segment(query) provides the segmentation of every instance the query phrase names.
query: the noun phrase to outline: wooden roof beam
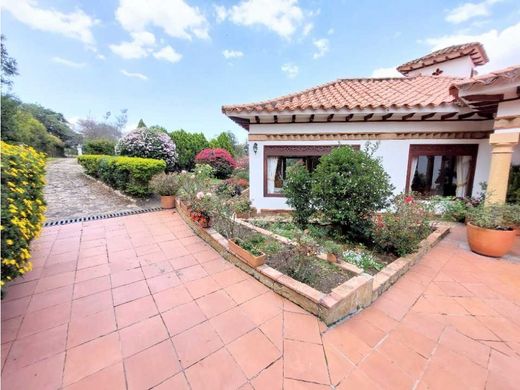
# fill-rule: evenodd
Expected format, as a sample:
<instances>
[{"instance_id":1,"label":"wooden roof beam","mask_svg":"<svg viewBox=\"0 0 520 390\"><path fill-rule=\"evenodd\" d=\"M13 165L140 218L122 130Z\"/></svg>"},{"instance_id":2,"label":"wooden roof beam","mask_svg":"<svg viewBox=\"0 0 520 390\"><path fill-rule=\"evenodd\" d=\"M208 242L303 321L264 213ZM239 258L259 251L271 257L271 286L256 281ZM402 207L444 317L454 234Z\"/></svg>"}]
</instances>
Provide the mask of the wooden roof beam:
<instances>
[{"instance_id":1,"label":"wooden roof beam","mask_svg":"<svg viewBox=\"0 0 520 390\"><path fill-rule=\"evenodd\" d=\"M430 114L426 114L421 116L421 120L423 120L423 121L433 117L436 113L428 113Z\"/></svg>"},{"instance_id":2,"label":"wooden roof beam","mask_svg":"<svg viewBox=\"0 0 520 390\"><path fill-rule=\"evenodd\" d=\"M401 117L401 121L402 120L404 121L409 119L415 115L415 113L410 113L408 114L407 114Z\"/></svg>"},{"instance_id":3,"label":"wooden roof beam","mask_svg":"<svg viewBox=\"0 0 520 390\"><path fill-rule=\"evenodd\" d=\"M274 123L278 123L278 116L276 115L274 115Z\"/></svg>"},{"instance_id":4,"label":"wooden roof beam","mask_svg":"<svg viewBox=\"0 0 520 390\"><path fill-rule=\"evenodd\" d=\"M351 120L353 118L354 114L349 114L345 117L345 121L347 122Z\"/></svg>"},{"instance_id":5,"label":"wooden roof beam","mask_svg":"<svg viewBox=\"0 0 520 390\"><path fill-rule=\"evenodd\" d=\"M474 115L475 114L477 113L475 112L469 112L471 113L460 114L458 117L459 120L468 118Z\"/></svg>"},{"instance_id":6,"label":"wooden roof beam","mask_svg":"<svg viewBox=\"0 0 520 390\"><path fill-rule=\"evenodd\" d=\"M255 116L255 123L259 124L260 123L260 119L259 116Z\"/></svg>"},{"instance_id":7,"label":"wooden roof beam","mask_svg":"<svg viewBox=\"0 0 520 390\"><path fill-rule=\"evenodd\" d=\"M392 114L394 113L390 113L386 114L382 116L382 120L385 121L394 115Z\"/></svg>"},{"instance_id":8,"label":"wooden roof beam","mask_svg":"<svg viewBox=\"0 0 520 390\"><path fill-rule=\"evenodd\" d=\"M364 116L363 120L366 121L367 121L372 118L374 114L372 113L369 114Z\"/></svg>"},{"instance_id":9,"label":"wooden roof beam","mask_svg":"<svg viewBox=\"0 0 520 390\"><path fill-rule=\"evenodd\" d=\"M334 114L330 114L327 118L327 122L331 122L332 118L333 120Z\"/></svg>"},{"instance_id":10,"label":"wooden roof beam","mask_svg":"<svg viewBox=\"0 0 520 390\"><path fill-rule=\"evenodd\" d=\"M314 122L315 115L313 114L311 114L309 119L309 123L310 121L311 123Z\"/></svg>"},{"instance_id":11,"label":"wooden roof beam","mask_svg":"<svg viewBox=\"0 0 520 390\"><path fill-rule=\"evenodd\" d=\"M505 98L503 94L476 94L474 95L469 95L463 96L463 99L470 102L486 101L490 101L497 102L501 101Z\"/></svg>"},{"instance_id":12,"label":"wooden roof beam","mask_svg":"<svg viewBox=\"0 0 520 390\"><path fill-rule=\"evenodd\" d=\"M453 117L458 114L456 113L458 112L453 112L451 113L445 114L441 116L441 120L445 120Z\"/></svg>"},{"instance_id":13,"label":"wooden roof beam","mask_svg":"<svg viewBox=\"0 0 520 390\"><path fill-rule=\"evenodd\" d=\"M295 113L294 115L293 113L291 121L293 123L295 123L296 117Z\"/></svg>"}]
</instances>

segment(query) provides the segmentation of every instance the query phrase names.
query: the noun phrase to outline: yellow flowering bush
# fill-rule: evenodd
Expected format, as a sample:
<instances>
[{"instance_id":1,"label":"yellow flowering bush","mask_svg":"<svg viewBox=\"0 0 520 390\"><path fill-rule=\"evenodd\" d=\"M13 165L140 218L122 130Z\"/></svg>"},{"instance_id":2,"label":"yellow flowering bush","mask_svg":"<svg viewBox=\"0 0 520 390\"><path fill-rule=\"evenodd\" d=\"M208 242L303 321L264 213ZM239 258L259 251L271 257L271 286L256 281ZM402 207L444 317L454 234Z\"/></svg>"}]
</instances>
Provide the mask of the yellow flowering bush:
<instances>
[{"instance_id":1,"label":"yellow flowering bush","mask_svg":"<svg viewBox=\"0 0 520 390\"><path fill-rule=\"evenodd\" d=\"M45 167L45 154L38 152L31 147L11 145L1 141L1 274L1 286L19 276L24 274L32 269L31 258L29 247L31 240L39 235L44 219L45 206L43 194Z\"/></svg>"}]
</instances>

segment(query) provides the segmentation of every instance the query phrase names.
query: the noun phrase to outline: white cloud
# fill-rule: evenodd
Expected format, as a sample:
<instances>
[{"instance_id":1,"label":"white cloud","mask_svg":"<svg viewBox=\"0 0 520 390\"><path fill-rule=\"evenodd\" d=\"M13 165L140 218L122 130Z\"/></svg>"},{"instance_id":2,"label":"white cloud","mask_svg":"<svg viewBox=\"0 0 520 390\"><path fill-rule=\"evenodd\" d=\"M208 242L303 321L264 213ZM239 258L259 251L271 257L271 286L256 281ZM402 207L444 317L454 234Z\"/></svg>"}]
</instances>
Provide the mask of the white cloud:
<instances>
[{"instance_id":1,"label":"white cloud","mask_svg":"<svg viewBox=\"0 0 520 390\"><path fill-rule=\"evenodd\" d=\"M461 34L447 35L438 37L429 38L423 41L431 46L432 51L440 49L451 45L477 41L483 44L490 60L488 64L477 68L480 74L507 67L513 65L520 64L520 35L520 22L500 31L495 29L490 30L481 34Z\"/></svg>"},{"instance_id":2,"label":"white cloud","mask_svg":"<svg viewBox=\"0 0 520 390\"><path fill-rule=\"evenodd\" d=\"M225 7L226 6L218 5L214 5L215 15L216 13L216 19L218 23L224 22L227 16L227 11Z\"/></svg>"},{"instance_id":3,"label":"white cloud","mask_svg":"<svg viewBox=\"0 0 520 390\"><path fill-rule=\"evenodd\" d=\"M305 21L305 15L303 9L299 7L298 0L287 0L283 1L275 0L242 0L239 4L235 5L228 9L219 8L220 11L217 10L217 18L223 20L226 18L237 25L248 26L261 25L276 33L285 39L289 39Z\"/></svg>"},{"instance_id":4,"label":"white cloud","mask_svg":"<svg viewBox=\"0 0 520 390\"><path fill-rule=\"evenodd\" d=\"M106 59L105 55L101 54L97 54L96 57L97 58L101 60L105 60Z\"/></svg>"},{"instance_id":5,"label":"white cloud","mask_svg":"<svg viewBox=\"0 0 520 390\"><path fill-rule=\"evenodd\" d=\"M82 68L86 66L86 64L81 62L77 62L66 59L59 57L53 57L52 60L53 62L64 65L69 67L78 68Z\"/></svg>"},{"instance_id":6,"label":"white cloud","mask_svg":"<svg viewBox=\"0 0 520 390\"><path fill-rule=\"evenodd\" d=\"M112 51L116 54L123 58L128 59L144 58L148 56L156 42L155 37L152 33L144 31L145 32L134 32L130 34L133 39L130 41L123 42L117 45L113 44L109 46Z\"/></svg>"},{"instance_id":7,"label":"white cloud","mask_svg":"<svg viewBox=\"0 0 520 390\"><path fill-rule=\"evenodd\" d=\"M333 28L329 28L329 30L327 32L328 35L333 35L335 31Z\"/></svg>"},{"instance_id":8,"label":"white cloud","mask_svg":"<svg viewBox=\"0 0 520 390\"><path fill-rule=\"evenodd\" d=\"M465 3L449 11L445 19L448 22L456 24L464 22L472 18L483 16L489 16L491 6L500 1L501 0L485 0L479 3L470 3L472 2Z\"/></svg>"},{"instance_id":9,"label":"white cloud","mask_svg":"<svg viewBox=\"0 0 520 390\"><path fill-rule=\"evenodd\" d=\"M222 53L225 58L227 59L234 58L239 58L244 56L243 52L235 50L231 50L225 49Z\"/></svg>"},{"instance_id":10,"label":"white cloud","mask_svg":"<svg viewBox=\"0 0 520 390\"><path fill-rule=\"evenodd\" d=\"M281 70L290 78L294 78L298 75L299 71L299 67L296 65L289 63L285 63L287 64L282 65Z\"/></svg>"},{"instance_id":11,"label":"white cloud","mask_svg":"<svg viewBox=\"0 0 520 390\"><path fill-rule=\"evenodd\" d=\"M99 22L99 21L88 15L80 9L69 13L65 13L54 9L45 9L38 6L37 1L29 0L2 0L2 9L10 12L16 19L32 28L37 30L57 33L71 38L76 39L93 48L95 43L91 28Z\"/></svg>"},{"instance_id":12,"label":"white cloud","mask_svg":"<svg viewBox=\"0 0 520 390\"><path fill-rule=\"evenodd\" d=\"M120 0L119 5L116 11L116 18L121 25L126 31L133 32L140 32L147 31L147 28L154 27L161 29L170 37L186 39L190 40L194 37L204 39L209 38L208 31L209 26L207 20L198 7L192 7L183 0Z\"/></svg>"},{"instance_id":13,"label":"white cloud","mask_svg":"<svg viewBox=\"0 0 520 390\"><path fill-rule=\"evenodd\" d=\"M148 80L148 77L145 75L141 73L133 72L129 72L122 68L121 73L124 75L131 78L137 78L143 80Z\"/></svg>"},{"instance_id":14,"label":"white cloud","mask_svg":"<svg viewBox=\"0 0 520 390\"><path fill-rule=\"evenodd\" d=\"M317 59L324 56L329 50L329 40L326 38L320 38L322 39L317 39L313 40L313 45L315 46L316 50L313 54L313 59Z\"/></svg>"},{"instance_id":15,"label":"white cloud","mask_svg":"<svg viewBox=\"0 0 520 390\"><path fill-rule=\"evenodd\" d=\"M314 26L314 24L312 23L308 23L304 26L303 31L303 35L306 36L313 30Z\"/></svg>"},{"instance_id":16,"label":"white cloud","mask_svg":"<svg viewBox=\"0 0 520 390\"><path fill-rule=\"evenodd\" d=\"M378 68L373 71L371 75L371 77L376 78L381 78L398 77L402 77L402 76L396 69L396 67L389 67L385 68Z\"/></svg>"},{"instance_id":17,"label":"white cloud","mask_svg":"<svg viewBox=\"0 0 520 390\"><path fill-rule=\"evenodd\" d=\"M172 63L176 63L182 59L182 55L177 52L170 46L165 46L160 50L154 53L153 56L158 59L162 59L168 61Z\"/></svg>"}]
</instances>

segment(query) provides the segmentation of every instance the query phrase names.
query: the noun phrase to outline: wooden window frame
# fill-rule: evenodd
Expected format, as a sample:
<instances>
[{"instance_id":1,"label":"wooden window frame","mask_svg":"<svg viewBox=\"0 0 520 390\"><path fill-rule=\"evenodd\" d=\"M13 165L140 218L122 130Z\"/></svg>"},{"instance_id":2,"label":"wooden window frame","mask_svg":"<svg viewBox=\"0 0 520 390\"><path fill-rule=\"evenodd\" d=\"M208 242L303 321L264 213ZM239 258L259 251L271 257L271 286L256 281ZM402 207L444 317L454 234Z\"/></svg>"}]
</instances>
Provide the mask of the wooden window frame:
<instances>
[{"instance_id":1,"label":"wooden window frame","mask_svg":"<svg viewBox=\"0 0 520 390\"><path fill-rule=\"evenodd\" d=\"M360 150L360 145L341 145L303 145L299 146L291 145L272 145L264 146L263 169L263 193L264 197L286 198L281 194L274 194L268 193L267 178L267 161L268 157L295 157L322 156L330 153L333 148L341 146L349 146L357 150Z\"/></svg>"},{"instance_id":2,"label":"wooden window frame","mask_svg":"<svg viewBox=\"0 0 520 390\"><path fill-rule=\"evenodd\" d=\"M421 156L471 156L472 158L469 173L469 177L467 186L468 190L465 196L469 198L472 194L473 184L476 167L477 158L478 154L479 144L411 144L409 147L409 154L408 158L406 182L405 192L410 193L411 170L411 166L413 158Z\"/></svg>"}]
</instances>

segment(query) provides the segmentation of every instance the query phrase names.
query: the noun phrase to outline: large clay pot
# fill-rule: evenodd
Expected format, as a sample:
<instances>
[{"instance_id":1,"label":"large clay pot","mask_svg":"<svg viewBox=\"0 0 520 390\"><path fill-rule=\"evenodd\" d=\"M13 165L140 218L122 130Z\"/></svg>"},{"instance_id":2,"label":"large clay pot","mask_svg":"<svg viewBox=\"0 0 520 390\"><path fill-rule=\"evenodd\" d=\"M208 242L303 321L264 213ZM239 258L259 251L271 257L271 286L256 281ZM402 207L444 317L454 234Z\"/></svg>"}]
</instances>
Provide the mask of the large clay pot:
<instances>
[{"instance_id":1,"label":"large clay pot","mask_svg":"<svg viewBox=\"0 0 520 390\"><path fill-rule=\"evenodd\" d=\"M170 209L175 208L175 196L171 195L172 196L162 196L160 197L161 207L164 209Z\"/></svg>"},{"instance_id":2,"label":"large clay pot","mask_svg":"<svg viewBox=\"0 0 520 390\"><path fill-rule=\"evenodd\" d=\"M467 226L467 236L469 245L472 251L482 255L493 257L501 257L507 254L512 248L516 239L516 230L510 230L506 231L502 230L485 229L468 223Z\"/></svg>"}]
</instances>

